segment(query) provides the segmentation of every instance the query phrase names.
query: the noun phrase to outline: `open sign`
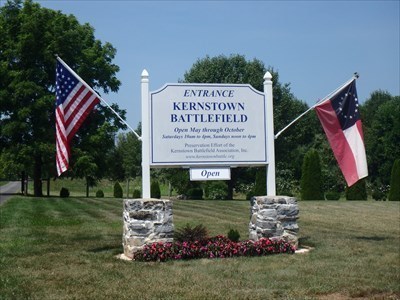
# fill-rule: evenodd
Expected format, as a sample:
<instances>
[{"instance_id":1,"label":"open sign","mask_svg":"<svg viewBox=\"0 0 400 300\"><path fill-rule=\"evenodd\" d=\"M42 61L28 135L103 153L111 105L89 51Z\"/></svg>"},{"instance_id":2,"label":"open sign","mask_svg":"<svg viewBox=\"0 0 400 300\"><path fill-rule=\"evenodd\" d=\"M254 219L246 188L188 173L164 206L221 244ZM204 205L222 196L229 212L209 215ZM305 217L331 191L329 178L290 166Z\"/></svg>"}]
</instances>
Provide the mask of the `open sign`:
<instances>
[{"instance_id":1,"label":"open sign","mask_svg":"<svg viewBox=\"0 0 400 300\"><path fill-rule=\"evenodd\" d=\"M231 179L230 172L230 168L191 168L190 171L190 180L194 181L215 180L229 180Z\"/></svg>"}]
</instances>

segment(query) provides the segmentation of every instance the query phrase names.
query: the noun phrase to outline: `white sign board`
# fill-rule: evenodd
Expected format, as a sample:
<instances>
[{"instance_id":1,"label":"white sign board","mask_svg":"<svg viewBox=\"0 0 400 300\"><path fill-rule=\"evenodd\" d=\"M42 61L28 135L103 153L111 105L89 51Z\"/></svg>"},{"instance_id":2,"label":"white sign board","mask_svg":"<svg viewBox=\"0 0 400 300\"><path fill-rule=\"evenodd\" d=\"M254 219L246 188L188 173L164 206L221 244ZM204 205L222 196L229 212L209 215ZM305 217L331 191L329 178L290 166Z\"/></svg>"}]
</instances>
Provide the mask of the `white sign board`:
<instances>
[{"instance_id":1,"label":"white sign board","mask_svg":"<svg viewBox=\"0 0 400 300\"><path fill-rule=\"evenodd\" d=\"M190 171L190 180L192 181L219 180L230 180L231 178L230 168L191 168Z\"/></svg>"},{"instance_id":2,"label":"white sign board","mask_svg":"<svg viewBox=\"0 0 400 300\"><path fill-rule=\"evenodd\" d=\"M267 165L267 145L266 102L264 93L258 91L249 85L219 84L168 84L159 90L150 93L150 166L211 166L215 165L228 166Z\"/></svg>"}]
</instances>

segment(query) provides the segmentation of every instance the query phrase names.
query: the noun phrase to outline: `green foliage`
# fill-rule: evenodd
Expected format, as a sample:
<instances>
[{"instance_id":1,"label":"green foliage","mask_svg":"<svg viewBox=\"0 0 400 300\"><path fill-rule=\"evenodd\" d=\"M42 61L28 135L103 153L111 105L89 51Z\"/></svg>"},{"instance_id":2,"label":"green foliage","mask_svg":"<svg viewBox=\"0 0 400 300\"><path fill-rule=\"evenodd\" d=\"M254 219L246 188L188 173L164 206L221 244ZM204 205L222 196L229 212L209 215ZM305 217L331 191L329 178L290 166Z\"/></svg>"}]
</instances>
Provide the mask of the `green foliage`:
<instances>
[{"instance_id":1,"label":"green foliage","mask_svg":"<svg viewBox=\"0 0 400 300\"><path fill-rule=\"evenodd\" d=\"M120 133L117 138L116 147L112 155L113 159L113 163L110 168L110 176L116 180L122 180L126 178L134 178L141 175L141 143L139 139L131 132L127 133ZM139 123L135 131L140 135L141 133L141 124Z\"/></svg>"},{"instance_id":2,"label":"green foliage","mask_svg":"<svg viewBox=\"0 0 400 300\"><path fill-rule=\"evenodd\" d=\"M96 197L99 198L103 198L104 196L104 192L101 190L97 190L96 193Z\"/></svg>"},{"instance_id":3,"label":"green foliage","mask_svg":"<svg viewBox=\"0 0 400 300\"><path fill-rule=\"evenodd\" d=\"M158 181L152 181L151 184L151 197L154 198L160 199L161 197L161 192L160 187Z\"/></svg>"},{"instance_id":4,"label":"green foliage","mask_svg":"<svg viewBox=\"0 0 400 300\"><path fill-rule=\"evenodd\" d=\"M187 199L201 200L203 197L203 192L202 188L198 187L194 188L191 188L187 191L186 196L187 194Z\"/></svg>"},{"instance_id":5,"label":"green foliage","mask_svg":"<svg viewBox=\"0 0 400 300\"><path fill-rule=\"evenodd\" d=\"M230 229L227 234L228 239L234 242L238 242L240 238L240 235L238 231L234 229Z\"/></svg>"},{"instance_id":6,"label":"green foliage","mask_svg":"<svg viewBox=\"0 0 400 300\"><path fill-rule=\"evenodd\" d=\"M41 178L55 176L54 151L55 140L54 129L54 110L55 54L59 54L94 90L102 90L106 93L110 91L117 91L120 83L116 77L119 67L112 62L117 51L108 43L103 44L94 38L94 29L88 24L81 25L73 15L64 15L59 11L43 8L36 2L13 0L0 6L0 115L1 163L11 168L9 161L13 161L13 169L7 169L5 173L26 171L28 175L34 179L34 196L41 196ZM72 167L78 157L76 150L81 149L94 158L95 162L105 162L108 151L103 150L113 149L114 134L123 124L104 107L98 106L79 131L79 137L74 137L70 163ZM106 164L102 164L97 171L105 173ZM119 109L114 104L114 109Z\"/></svg>"},{"instance_id":7,"label":"green foliage","mask_svg":"<svg viewBox=\"0 0 400 300\"><path fill-rule=\"evenodd\" d=\"M346 188L346 199L349 200L367 200L367 194L366 183L365 179L361 179L351 186Z\"/></svg>"},{"instance_id":8,"label":"green foliage","mask_svg":"<svg viewBox=\"0 0 400 300\"><path fill-rule=\"evenodd\" d=\"M372 191L371 195L374 200L379 201L385 201L386 199L386 193L383 191L379 189L376 189Z\"/></svg>"},{"instance_id":9,"label":"green foliage","mask_svg":"<svg viewBox=\"0 0 400 300\"><path fill-rule=\"evenodd\" d=\"M117 180L114 185L113 194L115 198L122 198L123 196L123 190L119 182Z\"/></svg>"},{"instance_id":10,"label":"green foliage","mask_svg":"<svg viewBox=\"0 0 400 300\"><path fill-rule=\"evenodd\" d=\"M131 196L135 199L141 198L141 191L138 189L134 189L133 192L133 196Z\"/></svg>"},{"instance_id":11,"label":"green foliage","mask_svg":"<svg viewBox=\"0 0 400 300\"><path fill-rule=\"evenodd\" d=\"M161 169L160 173L162 177L167 179L171 184L174 190L180 195L186 195L188 190L192 188L197 187L199 186L197 182L191 181L190 180L188 171L184 169Z\"/></svg>"},{"instance_id":12,"label":"green foliage","mask_svg":"<svg viewBox=\"0 0 400 300\"><path fill-rule=\"evenodd\" d=\"M341 195L341 193L334 191L329 191L325 193L325 196L326 200L339 200Z\"/></svg>"},{"instance_id":13,"label":"green foliage","mask_svg":"<svg viewBox=\"0 0 400 300\"><path fill-rule=\"evenodd\" d=\"M205 195L206 199L213 200L224 200L228 199L228 194L227 185L225 181L208 181L205 185Z\"/></svg>"},{"instance_id":14,"label":"green foliage","mask_svg":"<svg viewBox=\"0 0 400 300\"><path fill-rule=\"evenodd\" d=\"M252 190L247 193L246 194L246 200L251 200L252 197L256 196L254 192L254 190Z\"/></svg>"},{"instance_id":15,"label":"green foliage","mask_svg":"<svg viewBox=\"0 0 400 300\"><path fill-rule=\"evenodd\" d=\"M60 197L63 198L68 198L70 195L70 193L68 189L63 187L62 187L60 191Z\"/></svg>"},{"instance_id":16,"label":"green foliage","mask_svg":"<svg viewBox=\"0 0 400 300\"><path fill-rule=\"evenodd\" d=\"M255 88L259 90L263 90L263 77L266 71L264 64L260 60L254 59L248 62L244 56L236 54L228 56L222 55L211 57L207 56L203 59L199 59L193 65L189 71L185 72L184 77L184 82L191 83L227 83L250 84Z\"/></svg>"},{"instance_id":17,"label":"green foliage","mask_svg":"<svg viewBox=\"0 0 400 300\"><path fill-rule=\"evenodd\" d=\"M321 168L319 155L317 151L311 148L306 154L304 158L302 169L301 186L301 200L319 200L324 199L322 184Z\"/></svg>"},{"instance_id":18,"label":"green foliage","mask_svg":"<svg viewBox=\"0 0 400 300\"><path fill-rule=\"evenodd\" d=\"M391 175L390 189L389 194L389 198L388 196L389 201L400 201L400 159L396 159L393 165Z\"/></svg>"},{"instance_id":19,"label":"green foliage","mask_svg":"<svg viewBox=\"0 0 400 300\"><path fill-rule=\"evenodd\" d=\"M283 165L278 163L276 169L276 190L278 195L295 196L298 192L298 182L294 177L294 172L290 169L283 169Z\"/></svg>"},{"instance_id":20,"label":"green foliage","mask_svg":"<svg viewBox=\"0 0 400 300\"><path fill-rule=\"evenodd\" d=\"M361 115L363 118L364 131L369 174L368 179L375 185L381 184L384 185L389 185L391 180L390 176L393 162L400 157L400 147L398 146L400 138L400 96L393 96L387 92L381 91L375 91L371 96L364 104L361 108Z\"/></svg>"},{"instance_id":21,"label":"green foliage","mask_svg":"<svg viewBox=\"0 0 400 300\"><path fill-rule=\"evenodd\" d=\"M254 190L254 195L259 196L261 196L266 195L267 191L266 190L266 168L259 168L256 173L255 183Z\"/></svg>"},{"instance_id":22,"label":"green foliage","mask_svg":"<svg viewBox=\"0 0 400 300\"><path fill-rule=\"evenodd\" d=\"M208 236L208 231L206 227L204 225L200 224L193 227L188 223L183 227L178 229L174 232L174 239L177 241L184 242L188 242L201 241L207 238Z\"/></svg>"},{"instance_id":23,"label":"green foliage","mask_svg":"<svg viewBox=\"0 0 400 300\"><path fill-rule=\"evenodd\" d=\"M249 84L259 91L263 91L264 76L267 70L263 62L257 59L247 60L245 56L238 54L233 54L229 56L221 55L213 57L207 56L201 59L198 59L184 75L184 82L189 83L219 83L242 84ZM246 168L233 168L231 171L231 179L227 185L227 194L226 198L233 199L233 189L243 182L249 183L250 181L254 182L254 173L248 176ZM284 88L278 82L279 75L270 68L273 78L274 100L282 97ZM265 195L265 188L262 194ZM218 199L222 196L218 194Z\"/></svg>"}]
</instances>

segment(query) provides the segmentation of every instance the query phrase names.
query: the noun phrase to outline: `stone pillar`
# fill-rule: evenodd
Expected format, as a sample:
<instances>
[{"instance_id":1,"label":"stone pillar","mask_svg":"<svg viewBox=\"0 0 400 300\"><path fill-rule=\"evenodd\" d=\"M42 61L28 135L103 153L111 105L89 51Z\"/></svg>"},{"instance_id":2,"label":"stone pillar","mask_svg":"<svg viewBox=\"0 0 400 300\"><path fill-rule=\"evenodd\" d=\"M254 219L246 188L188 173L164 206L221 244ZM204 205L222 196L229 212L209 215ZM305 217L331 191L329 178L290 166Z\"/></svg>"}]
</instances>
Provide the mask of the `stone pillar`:
<instances>
[{"instance_id":1,"label":"stone pillar","mask_svg":"<svg viewBox=\"0 0 400 300\"><path fill-rule=\"evenodd\" d=\"M145 244L151 244L155 242L173 242L173 237L174 227L173 223L172 204L171 200L149 199L125 199L123 202L124 207L123 216L124 223L123 228L123 241L124 255L132 259L135 251L142 249Z\"/></svg>"},{"instance_id":2,"label":"stone pillar","mask_svg":"<svg viewBox=\"0 0 400 300\"><path fill-rule=\"evenodd\" d=\"M299 210L298 208L297 199L293 197L283 196L259 196L257 197L252 197L251 204L249 230L249 239L256 241L261 238L282 239L294 246L298 249L298 239L297 234L299 230L297 222Z\"/></svg>"}]
</instances>

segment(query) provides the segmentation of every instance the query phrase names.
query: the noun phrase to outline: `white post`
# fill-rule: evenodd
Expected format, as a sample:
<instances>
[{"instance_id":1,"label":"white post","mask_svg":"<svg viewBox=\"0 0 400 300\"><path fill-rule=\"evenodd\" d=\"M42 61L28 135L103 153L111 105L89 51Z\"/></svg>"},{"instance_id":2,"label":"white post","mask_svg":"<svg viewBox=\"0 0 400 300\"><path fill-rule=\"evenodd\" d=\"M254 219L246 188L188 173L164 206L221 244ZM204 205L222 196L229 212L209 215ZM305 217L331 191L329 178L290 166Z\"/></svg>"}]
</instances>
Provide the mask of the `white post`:
<instances>
[{"instance_id":1,"label":"white post","mask_svg":"<svg viewBox=\"0 0 400 300\"><path fill-rule=\"evenodd\" d=\"M142 144L142 198L147 199L151 197L150 188L150 138L149 101L149 76L148 71L144 69L141 75L141 95L142 99L141 103L142 107L142 138L141 136Z\"/></svg>"},{"instance_id":2,"label":"white post","mask_svg":"<svg viewBox=\"0 0 400 300\"><path fill-rule=\"evenodd\" d=\"M266 184L267 188L267 196L276 196L275 166L275 148L274 143L275 137L274 130L273 107L273 97L272 76L270 72L267 72L264 76L264 92L266 100L266 113L267 139L267 149L268 163L266 172L267 172L267 180Z\"/></svg>"}]
</instances>

